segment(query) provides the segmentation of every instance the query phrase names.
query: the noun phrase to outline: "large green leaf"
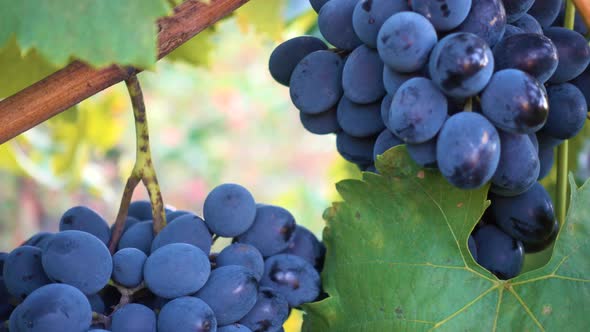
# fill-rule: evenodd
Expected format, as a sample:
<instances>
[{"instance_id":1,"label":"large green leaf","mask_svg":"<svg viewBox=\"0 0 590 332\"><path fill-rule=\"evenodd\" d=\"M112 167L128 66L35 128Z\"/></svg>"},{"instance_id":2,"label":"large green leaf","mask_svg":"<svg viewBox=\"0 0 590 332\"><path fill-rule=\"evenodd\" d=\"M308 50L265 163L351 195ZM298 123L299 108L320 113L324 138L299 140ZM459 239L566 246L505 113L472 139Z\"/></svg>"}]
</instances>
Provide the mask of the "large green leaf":
<instances>
[{"instance_id":1,"label":"large green leaf","mask_svg":"<svg viewBox=\"0 0 590 332\"><path fill-rule=\"evenodd\" d=\"M14 34L21 49L27 51L34 48L50 63L59 66L65 65L73 58L78 58L96 66L100 66L115 63L149 68L156 60L156 42L157 30L156 19L170 12L169 5L166 0L131 0L127 1L113 0L89 1L69 0L40 1L36 0L0 0L0 46L5 45Z\"/></svg>"},{"instance_id":2,"label":"large green leaf","mask_svg":"<svg viewBox=\"0 0 590 332\"><path fill-rule=\"evenodd\" d=\"M403 146L391 150L378 159L377 167L382 175L364 173L362 180L349 180L339 183L337 187L344 200L326 211L327 226L324 232L324 239L328 250L323 276L324 287L331 297L307 306L303 331L559 331L565 328L569 331L590 331L590 319L586 316L590 309L590 262L587 257L590 252L590 188L588 184L573 191L568 219L557 240L553 257L546 266L508 281L499 280L474 262L467 248L467 237L486 207L486 189L464 191L454 188L436 171L422 170L411 161Z\"/></svg>"}]
</instances>

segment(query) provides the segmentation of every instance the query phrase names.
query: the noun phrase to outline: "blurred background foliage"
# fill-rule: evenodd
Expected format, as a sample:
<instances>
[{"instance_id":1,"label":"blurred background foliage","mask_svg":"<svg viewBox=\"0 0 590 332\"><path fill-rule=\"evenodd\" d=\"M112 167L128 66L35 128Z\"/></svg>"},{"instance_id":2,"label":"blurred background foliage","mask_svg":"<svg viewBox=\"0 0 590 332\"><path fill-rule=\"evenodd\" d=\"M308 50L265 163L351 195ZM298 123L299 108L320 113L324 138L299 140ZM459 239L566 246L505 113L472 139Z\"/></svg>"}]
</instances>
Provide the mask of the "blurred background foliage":
<instances>
[{"instance_id":1,"label":"blurred background foliage","mask_svg":"<svg viewBox=\"0 0 590 332\"><path fill-rule=\"evenodd\" d=\"M248 188L259 202L278 204L290 210L300 224L307 226L320 237L323 226L322 213L338 196L333 185L341 179L361 176L355 166L344 161L335 150L335 136L316 136L304 130L289 97L288 89L274 82L267 70L268 56L279 42L303 34L318 35L316 17L307 0L252 0L232 15L201 33L139 76L146 100L154 160L165 203L172 206L201 213L204 198L213 187L225 182L239 183ZM125 181L133 165L135 154L133 117L125 86L121 83L100 93L41 125L0 146L0 252L9 250L40 230L55 231L61 214L71 206L87 204L110 221L114 221ZM33 50L22 52L14 38L0 49L0 66L4 79L0 86L0 98L7 97L59 69ZM590 130L587 125L583 133L570 142L570 168L580 183L590 176ZM531 269L544 263L549 258L550 250L527 257L526 268ZM302 315L296 311L286 327L288 331L297 331ZM543 183L553 194L556 176L555 168ZM144 188L139 186L133 199L147 199Z\"/></svg>"}]
</instances>

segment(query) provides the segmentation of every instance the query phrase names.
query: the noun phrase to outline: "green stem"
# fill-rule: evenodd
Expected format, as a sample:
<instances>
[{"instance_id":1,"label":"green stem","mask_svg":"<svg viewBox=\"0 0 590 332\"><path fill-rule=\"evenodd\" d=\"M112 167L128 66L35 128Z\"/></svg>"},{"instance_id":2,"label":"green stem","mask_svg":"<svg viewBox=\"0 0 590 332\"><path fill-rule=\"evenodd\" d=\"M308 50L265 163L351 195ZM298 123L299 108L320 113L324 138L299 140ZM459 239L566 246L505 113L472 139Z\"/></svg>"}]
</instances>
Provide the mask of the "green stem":
<instances>
[{"instance_id":1,"label":"green stem","mask_svg":"<svg viewBox=\"0 0 590 332\"><path fill-rule=\"evenodd\" d=\"M568 141L566 140L558 147L557 154L557 193L556 212L557 218L560 223L564 223L567 211L567 190L568 162ZM573 29L575 16L575 8L572 0L567 0L564 24L564 28Z\"/></svg>"},{"instance_id":2,"label":"green stem","mask_svg":"<svg viewBox=\"0 0 590 332\"><path fill-rule=\"evenodd\" d=\"M134 112L136 130L137 150L136 149L137 156L136 163L132 173L140 177L148 192L152 207L154 233L157 234L166 226L166 219L163 201L154 166L152 161L149 137L149 132L142 90L135 73L125 80L132 103Z\"/></svg>"},{"instance_id":3,"label":"green stem","mask_svg":"<svg viewBox=\"0 0 590 332\"><path fill-rule=\"evenodd\" d=\"M140 181L144 184L148 192L152 208L154 233L157 234L166 226L166 219L164 205L154 166L152 161L149 137L149 130L147 121L145 105L140 84L134 72L126 81L127 88L132 103L135 123L136 135L136 160L132 171L125 186L114 228L109 246L111 253L115 252L123 232L130 202L135 188Z\"/></svg>"}]
</instances>

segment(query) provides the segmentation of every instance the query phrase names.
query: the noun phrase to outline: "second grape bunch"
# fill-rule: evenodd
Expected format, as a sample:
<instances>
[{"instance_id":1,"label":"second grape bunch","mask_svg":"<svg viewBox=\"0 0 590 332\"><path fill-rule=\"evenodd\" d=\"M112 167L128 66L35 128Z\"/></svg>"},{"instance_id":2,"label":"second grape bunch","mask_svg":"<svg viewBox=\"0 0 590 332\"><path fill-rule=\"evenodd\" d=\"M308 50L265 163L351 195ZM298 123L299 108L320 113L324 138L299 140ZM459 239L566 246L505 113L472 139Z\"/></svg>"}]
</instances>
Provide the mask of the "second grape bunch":
<instances>
[{"instance_id":1,"label":"second grape bunch","mask_svg":"<svg viewBox=\"0 0 590 332\"><path fill-rule=\"evenodd\" d=\"M188 211L166 210L168 224L156 235L153 230L152 207L148 201L131 202L123 235L113 256L107 249L112 232L105 220L90 208L80 206L69 209L61 218L58 233L38 233L10 253L0 253L0 331L63 332L103 332L192 332L273 331L280 332L292 309L317 299L322 293L320 276L325 252L323 244L305 227L298 225L290 212L280 206L257 204L248 190L238 184L223 184L211 191L204 202L204 219ZM211 252L213 242L219 237L231 237L234 241L218 253Z\"/></svg>"},{"instance_id":2,"label":"second grape bunch","mask_svg":"<svg viewBox=\"0 0 590 332\"><path fill-rule=\"evenodd\" d=\"M337 152L362 170L376 172L374 163L378 155L395 146L404 144L413 160L423 167L437 169L453 185L462 189L477 189L491 182L489 197L492 204L470 240L470 247L479 263L501 278L508 279L520 274L525 252L541 251L552 243L559 229L548 193L538 182L548 174L554 162L554 150L563 140L572 138L583 128L588 110L590 71L590 47L583 34L588 32L582 24L576 24L576 31L563 28L565 5L563 0L533 1L469 0L309 0L318 15L318 26L323 39L312 36L300 36L280 44L270 56L269 69L276 81L289 87L291 99L299 111L302 124L310 132L321 135L335 133Z\"/></svg>"}]
</instances>

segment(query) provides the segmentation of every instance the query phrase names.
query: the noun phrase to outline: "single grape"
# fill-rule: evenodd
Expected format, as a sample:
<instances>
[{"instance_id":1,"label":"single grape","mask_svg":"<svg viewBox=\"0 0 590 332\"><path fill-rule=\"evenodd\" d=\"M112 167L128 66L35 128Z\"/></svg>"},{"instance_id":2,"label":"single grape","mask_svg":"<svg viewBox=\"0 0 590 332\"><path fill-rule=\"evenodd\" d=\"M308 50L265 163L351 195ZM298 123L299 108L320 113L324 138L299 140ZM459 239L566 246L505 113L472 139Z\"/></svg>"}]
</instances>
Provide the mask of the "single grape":
<instances>
[{"instance_id":1,"label":"single grape","mask_svg":"<svg viewBox=\"0 0 590 332\"><path fill-rule=\"evenodd\" d=\"M490 191L498 195L507 196L514 196L525 192L535 184L538 178L540 170L540 164L538 154L533 144L528 135L509 133L499 130L501 150L500 159L497 169L492 178L492 184Z\"/></svg>"},{"instance_id":2,"label":"single grape","mask_svg":"<svg viewBox=\"0 0 590 332\"><path fill-rule=\"evenodd\" d=\"M271 256L284 250L288 247L289 242L292 240L296 226L295 220L291 213L284 208L272 205L259 205L256 209L256 217L252 226L244 233L237 237L237 242L242 243L249 244L257 248L264 257Z\"/></svg>"},{"instance_id":3,"label":"single grape","mask_svg":"<svg viewBox=\"0 0 590 332\"><path fill-rule=\"evenodd\" d=\"M21 246L25 246L26 245L37 247L43 250L53 235L53 233L45 232L39 232L34 235L23 243Z\"/></svg>"},{"instance_id":4,"label":"single grape","mask_svg":"<svg viewBox=\"0 0 590 332\"><path fill-rule=\"evenodd\" d=\"M505 32L501 41L505 39L514 35L525 33L525 31L520 28L510 24L506 24L505 31Z\"/></svg>"},{"instance_id":5,"label":"single grape","mask_svg":"<svg viewBox=\"0 0 590 332\"><path fill-rule=\"evenodd\" d=\"M475 240L473 236L474 235L470 235L468 239L468 248L475 261L477 262L478 258L477 253L477 248Z\"/></svg>"},{"instance_id":6,"label":"single grape","mask_svg":"<svg viewBox=\"0 0 590 332\"><path fill-rule=\"evenodd\" d=\"M385 89L383 83L383 71L384 65L376 50L370 48L364 45L360 45L348 56L344 65L342 77L342 82L344 94L347 98L356 103L360 103L364 104L379 101L385 94Z\"/></svg>"},{"instance_id":7,"label":"single grape","mask_svg":"<svg viewBox=\"0 0 590 332\"><path fill-rule=\"evenodd\" d=\"M55 282L69 284L79 289L85 294L92 294L96 293L105 287L111 276L113 267L112 258L108 249L103 242L96 237L88 233L73 230L60 232L54 235L43 252L42 257L42 265L48 277Z\"/></svg>"},{"instance_id":8,"label":"single grape","mask_svg":"<svg viewBox=\"0 0 590 332\"><path fill-rule=\"evenodd\" d=\"M292 102L300 111L311 114L321 113L328 110L336 105L343 93L342 84L342 74L344 63L340 56L333 52L329 51L317 51L308 55L299 62L293 71L290 83L290 94Z\"/></svg>"},{"instance_id":9,"label":"single grape","mask_svg":"<svg viewBox=\"0 0 590 332\"><path fill-rule=\"evenodd\" d=\"M473 34L469 33L453 33L442 39L436 46L432 52L428 66L430 75L433 81L446 95L457 98L464 98L476 95L487 85L494 71L494 58L492 52L484 40Z\"/></svg>"},{"instance_id":10,"label":"single grape","mask_svg":"<svg viewBox=\"0 0 590 332\"><path fill-rule=\"evenodd\" d=\"M128 216L130 216L140 220L141 221L152 220L153 218L152 211L152 207L150 201L144 200L136 201L130 203L128 210Z\"/></svg>"},{"instance_id":11,"label":"single grape","mask_svg":"<svg viewBox=\"0 0 590 332\"><path fill-rule=\"evenodd\" d=\"M580 90L585 97L586 101L587 104L590 105L590 65L589 65L586 70L572 81L570 82L573 84Z\"/></svg>"},{"instance_id":12,"label":"single grape","mask_svg":"<svg viewBox=\"0 0 590 332\"><path fill-rule=\"evenodd\" d=\"M346 50L352 50L362 44L362 42L356 34L353 27L353 13L358 0L331 0L324 4L319 12L318 21L318 27L323 37L330 43L338 48Z\"/></svg>"},{"instance_id":13,"label":"single grape","mask_svg":"<svg viewBox=\"0 0 590 332\"><path fill-rule=\"evenodd\" d=\"M217 331L217 323L215 315L210 307L206 303L199 299L194 297L180 297L169 302L163 307L158 316L157 328L158 332L213 332Z\"/></svg>"},{"instance_id":14,"label":"single grape","mask_svg":"<svg viewBox=\"0 0 590 332\"><path fill-rule=\"evenodd\" d=\"M7 291L13 296L22 300L32 292L37 289L47 284L51 283L44 270L42 264L42 250L36 247L28 246L21 246L13 250L3 261L3 271L0 277L2 279Z\"/></svg>"},{"instance_id":15,"label":"single grape","mask_svg":"<svg viewBox=\"0 0 590 332\"><path fill-rule=\"evenodd\" d=\"M0 251L0 321L8 319L10 315L13 310L13 307L11 303L12 296L11 295L6 288L3 275L3 269L5 261L9 254Z\"/></svg>"},{"instance_id":16,"label":"single grape","mask_svg":"<svg viewBox=\"0 0 590 332\"><path fill-rule=\"evenodd\" d=\"M444 124L438 137L437 152L438 167L445 178L452 184L463 189L469 189L481 187L491 179L497 168L500 157L500 142L498 133L492 124L480 114L471 112L462 112L451 116Z\"/></svg>"},{"instance_id":17,"label":"single grape","mask_svg":"<svg viewBox=\"0 0 590 332\"><path fill-rule=\"evenodd\" d=\"M539 149L540 171L539 176L537 180L539 181L545 178L550 172L553 166L554 162L554 149L550 147L544 147L546 148L541 148Z\"/></svg>"},{"instance_id":18,"label":"single grape","mask_svg":"<svg viewBox=\"0 0 590 332\"><path fill-rule=\"evenodd\" d=\"M393 96L397 91L402 84L408 80L415 77L420 76L416 73L401 73L394 70L387 66L384 66L383 73L383 78L384 86L387 92L387 94Z\"/></svg>"},{"instance_id":19,"label":"single grape","mask_svg":"<svg viewBox=\"0 0 590 332\"><path fill-rule=\"evenodd\" d=\"M502 0L472 0L472 3L470 11L467 17L459 27L454 31L461 32L467 32L475 34L485 41L489 47L493 47L502 37L504 33L507 20L506 17L506 11L504 6Z\"/></svg>"},{"instance_id":20,"label":"single grape","mask_svg":"<svg viewBox=\"0 0 590 332\"><path fill-rule=\"evenodd\" d=\"M496 226L491 224L487 224L478 229L474 236L476 243L478 260L477 263L484 267L499 278L504 280L516 277L522 269L524 258L524 251L522 242L512 238Z\"/></svg>"},{"instance_id":21,"label":"single grape","mask_svg":"<svg viewBox=\"0 0 590 332\"><path fill-rule=\"evenodd\" d=\"M490 215L494 222L505 232L514 238L520 241L530 243L536 243L541 242L549 237L552 231L555 218L552 201L549 195L542 185L537 182L527 191L519 195L511 197L503 197L492 193L488 196L491 201L490 210Z\"/></svg>"},{"instance_id":22,"label":"single grape","mask_svg":"<svg viewBox=\"0 0 590 332\"><path fill-rule=\"evenodd\" d=\"M295 255L301 257L314 266L317 270L321 271L323 265L325 253L325 247L309 229L297 224L294 236L287 249L281 253ZM264 268L262 267L262 273Z\"/></svg>"},{"instance_id":23,"label":"single grape","mask_svg":"<svg viewBox=\"0 0 590 332\"><path fill-rule=\"evenodd\" d=\"M411 6L413 11L421 14L427 18L433 25L437 31L448 31L458 27L466 18L471 8L472 0L411 0Z\"/></svg>"},{"instance_id":24,"label":"single grape","mask_svg":"<svg viewBox=\"0 0 590 332\"><path fill-rule=\"evenodd\" d=\"M377 48L377 39L378 33L384 22L391 16L396 13L409 10L407 1L403 0L359 0L355 7L352 18L354 31L361 41L371 48Z\"/></svg>"},{"instance_id":25,"label":"single grape","mask_svg":"<svg viewBox=\"0 0 590 332\"><path fill-rule=\"evenodd\" d=\"M242 266L250 270L255 276L258 281L260 280L264 271L264 260L261 253L253 246L241 243L234 243L222 250L216 258L217 267L236 265Z\"/></svg>"},{"instance_id":26,"label":"single grape","mask_svg":"<svg viewBox=\"0 0 590 332\"><path fill-rule=\"evenodd\" d=\"M204 214L205 222L211 231L215 234L226 237L230 237L237 236L243 233L252 226L256 213L256 204L252 195L247 189L237 184L226 183L218 186L211 191L206 198L204 204ZM202 234L202 230L198 230L199 234ZM205 251L208 255L209 250Z\"/></svg>"},{"instance_id":27,"label":"single grape","mask_svg":"<svg viewBox=\"0 0 590 332\"><path fill-rule=\"evenodd\" d=\"M192 212L181 210L175 210L177 211L173 211L166 214L167 223L169 223L178 218L187 214L193 214Z\"/></svg>"},{"instance_id":28,"label":"single grape","mask_svg":"<svg viewBox=\"0 0 590 332\"><path fill-rule=\"evenodd\" d=\"M195 246L184 243L172 243L164 246L153 252L147 259L144 266L144 278L147 288L155 294L161 297L169 299L193 294L203 287L209 276L211 270L208 256L202 250Z\"/></svg>"},{"instance_id":29,"label":"single grape","mask_svg":"<svg viewBox=\"0 0 590 332\"><path fill-rule=\"evenodd\" d=\"M315 51L328 49L326 45L322 40L312 36L298 36L282 43L275 48L271 54L269 60L269 70L272 77L279 83L286 86L289 86L290 79L294 69L299 62L307 55Z\"/></svg>"},{"instance_id":30,"label":"single grape","mask_svg":"<svg viewBox=\"0 0 590 332\"><path fill-rule=\"evenodd\" d=\"M494 47L494 57L496 66L496 70L511 68L519 69L527 73L536 78L539 82L544 83L553 75L558 66L558 55L556 47L550 39L540 34L528 33L523 33L503 39Z\"/></svg>"},{"instance_id":31,"label":"single grape","mask_svg":"<svg viewBox=\"0 0 590 332\"><path fill-rule=\"evenodd\" d=\"M437 136L427 141L422 143L414 144L407 144L407 149L408 153L414 162L423 167L428 168L437 168L436 150L437 142Z\"/></svg>"},{"instance_id":32,"label":"single grape","mask_svg":"<svg viewBox=\"0 0 590 332\"><path fill-rule=\"evenodd\" d=\"M536 134L532 133L527 135L531 141L534 147L536 152L538 153L539 151L539 145L538 140Z\"/></svg>"},{"instance_id":33,"label":"single grape","mask_svg":"<svg viewBox=\"0 0 590 332\"><path fill-rule=\"evenodd\" d=\"M106 221L97 213L88 207L82 206L76 206L66 211L61 218L59 225L59 231L72 230L77 230L89 233L97 237L106 245L108 245L110 238L110 228Z\"/></svg>"},{"instance_id":34,"label":"single grape","mask_svg":"<svg viewBox=\"0 0 590 332\"><path fill-rule=\"evenodd\" d=\"M517 20L513 22L512 21L512 25L521 29L526 33L530 33L543 34L543 32L542 28L540 24L534 17L526 13ZM534 0L533 3L534 5Z\"/></svg>"},{"instance_id":35,"label":"single grape","mask_svg":"<svg viewBox=\"0 0 590 332\"><path fill-rule=\"evenodd\" d=\"M532 6L535 0L502 0L506 12L507 22L514 22L521 18Z\"/></svg>"},{"instance_id":36,"label":"single grape","mask_svg":"<svg viewBox=\"0 0 590 332\"><path fill-rule=\"evenodd\" d=\"M252 332L252 330L251 330L245 326L244 325L235 323L236 324L232 324L224 326L218 327L217 332Z\"/></svg>"},{"instance_id":37,"label":"single grape","mask_svg":"<svg viewBox=\"0 0 590 332\"><path fill-rule=\"evenodd\" d=\"M407 11L395 14L385 21L379 32L377 42L377 48L380 56L384 63L389 66L394 70L406 73L413 72L422 68L427 61L432 48L436 45L438 38L435 30L431 23L422 15L412 12Z\"/></svg>"},{"instance_id":38,"label":"single grape","mask_svg":"<svg viewBox=\"0 0 590 332\"><path fill-rule=\"evenodd\" d=\"M523 71L515 69L505 69L495 73L487 86L481 95L481 103L484 115L498 128L509 132L527 134L535 132L543 127L547 119L549 111L548 97L545 89L542 84L533 77Z\"/></svg>"},{"instance_id":39,"label":"single grape","mask_svg":"<svg viewBox=\"0 0 590 332\"><path fill-rule=\"evenodd\" d=\"M389 110L390 110L393 99L393 95L388 94L382 99L380 110L381 118L386 127L388 126L389 120Z\"/></svg>"},{"instance_id":40,"label":"single grape","mask_svg":"<svg viewBox=\"0 0 590 332\"><path fill-rule=\"evenodd\" d=\"M264 288L264 287L259 290L256 303L254 306L239 322L253 331L275 331L279 329L288 318L289 314L289 304L283 297L271 288Z\"/></svg>"},{"instance_id":41,"label":"single grape","mask_svg":"<svg viewBox=\"0 0 590 332\"><path fill-rule=\"evenodd\" d=\"M525 253L535 253L543 250L547 248L554 242L558 235L560 226L558 221L555 219L552 230L549 236L544 240L540 242L535 242L523 243Z\"/></svg>"},{"instance_id":42,"label":"single grape","mask_svg":"<svg viewBox=\"0 0 590 332\"><path fill-rule=\"evenodd\" d=\"M225 325L237 322L245 316L256 304L258 291L258 283L255 274L250 270L242 266L234 265L215 268L211 274L206 284L197 292L196 296L208 304L213 311L219 325Z\"/></svg>"},{"instance_id":43,"label":"single grape","mask_svg":"<svg viewBox=\"0 0 590 332\"><path fill-rule=\"evenodd\" d=\"M396 136L389 130L385 128L380 134L375 142L373 149L373 159L376 160L378 155L382 154L391 148L405 143Z\"/></svg>"},{"instance_id":44,"label":"single grape","mask_svg":"<svg viewBox=\"0 0 590 332\"><path fill-rule=\"evenodd\" d=\"M537 138L539 146L539 149L552 148L556 147L561 144L564 140L555 138L548 135L541 131L536 133Z\"/></svg>"},{"instance_id":45,"label":"single grape","mask_svg":"<svg viewBox=\"0 0 590 332\"><path fill-rule=\"evenodd\" d=\"M112 318L111 332L157 332L157 324L155 312L143 305L134 303L130 303L123 306L115 311Z\"/></svg>"},{"instance_id":46,"label":"single grape","mask_svg":"<svg viewBox=\"0 0 590 332\"><path fill-rule=\"evenodd\" d=\"M106 314L106 309L107 309L104 301L98 292L97 294L93 294L89 295L86 296L90 304L92 311L97 313Z\"/></svg>"},{"instance_id":47,"label":"single grape","mask_svg":"<svg viewBox=\"0 0 590 332\"><path fill-rule=\"evenodd\" d=\"M10 331L45 332L85 332L89 329L92 318L92 313L90 305L85 295L75 288L65 284L48 284L32 292L17 308L10 317Z\"/></svg>"},{"instance_id":48,"label":"single grape","mask_svg":"<svg viewBox=\"0 0 590 332\"><path fill-rule=\"evenodd\" d=\"M138 249L142 251L147 255L149 255L151 251L152 242L154 238L153 225L153 221L142 221L132 226L125 232L123 234L118 245L118 250L126 248L134 248Z\"/></svg>"},{"instance_id":49,"label":"single grape","mask_svg":"<svg viewBox=\"0 0 590 332\"><path fill-rule=\"evenodd\" d=\"M425 78L413 78L403 83L394 96L390 110L388 128L390 128L394 134L406 143L423 143L436 136L448 115L447 99L437 88L433 82Z\"/></svg>"},{"instance_id":50,"label":"single grape","mask_svg":"<svg viewBox=\"0 0 590 332\"><path fill-rule=\"evenodd\" d=\"M290 306L298 306L305 303L314 301L319 296L321 286L320 277L317 271L306 261L298 256L286 254L280 254L268 258L265 262L265 271L260 284L263 287L270 287L285 298Z\"/></svg>"},{"instance_id":51,"label":"single grape","mask_svg":"<svg viewBox=\"0 0 590 332\"><path fill-rule=\"evenodd\" d=\"M371 137L359 138L351 136L343 131L337 134L336 143L337 149L341 156L348 161L358 164L371 164L373 160L373 151L375 144L376 137Z\"/></svg>"},{"instance_id":52,"label":"single grape","mask_svg":"<svg viewBox=\"0 0 590 332\"><path fill-rule=\"evenodd\" d=\"M376 102L369 104L359 104L351 101L345 96L343 96L338 105L337 112L337 118L339 125L343 131L352 136L357 137L364 137L375 136L383 130L385 126L382 120L380 111L381 109L381 102Z\"/></svg>"},{"instance_id":53,"label":"single grape","mask_svg":"<svg viewBox=\"0 0 590 332\"><path fill-rule=\"evenodd\" d=\"M136 288L143 280L143 268L147 257L145 253L135 248L125 248L118 251L113 255L113 270L112 277L114 281L128 288Z\"/></svg>"},{"instance_id":54,"label":"single grape","mask_svg":"<svg viewBox=\"0 0 590 332\"><path fill-rule=\"evenodd\" d=\"M324 135L328 134L335 133L341 130L337 120L336 106L326 111L320 113L314 114L310 114L303 112L299 112L301 122L304 128L308 131L314 134L319 135Z\"/></svg>"},{"instance_id":55,"label":"single grape","mask_svg":"<svg viewBox=\"0 0 590 332\"><path fill-rule=\"evenodd\" d=\"M585 98L581 91L574 85L569 83L547 86L547 91L549 99L549 107L550 111L545 126L541 129L543 133L555 138L562 139L570 139L577 135L583 127L585 123L588 110L588 106Z\"/></svg>"},{"instance_id":56,"label":"single grape","mask_svg":"<svg viewBox=\"0 0 590 332\"><path fill-rule=\"evenodd\" d=\"M549 27L556 19L563 4L563 0L536 0L533 4L528 13L536 19L544 29L545 28Z\"/></svg>"},{"instance_id":57,"label":"single grape","mask_svg":"<svg viewBox=\"0 0 590 332\"><path fill-rule=\"evenodd\" d=\"M151 246L151 252L152 252L165 245L172 243L186 243L196 246L201 249L204 253L208 255L210 251L212 243L212 238L207 226L203 220L197 216L192 214L185 214L166 226L162 230L154 239ZM228 210L233 210L228 206L218 208L224 209L229 216ZM220 214L211 219L221 218ZM245 213L251 211L243 211L246 209L240 209ZM229 217L225 219L226 223L230 218ZM231 202L226 202L227 205L232 204ZM244 218L248 218L248 215L244 215ZM207 204L207 199L204 203ZM253 198L252 203L254 204Z\"/></svg>"},{"instance_id":58,"label":"single grape","mask_svg":"<svg viewBox=\"0 0 590 332\"><path fill-rule=\"evenodd\" d=\"M574 31L560 27L551 27L544 31L545 35L550 38L555 45L557 49L559 59L559 63L555 72L549 80L550 83L563 83L573 79L580 75L587 68L590 63L590 47L584 36Z\"/></svg>"}]
</instances>

